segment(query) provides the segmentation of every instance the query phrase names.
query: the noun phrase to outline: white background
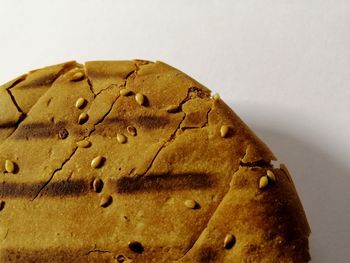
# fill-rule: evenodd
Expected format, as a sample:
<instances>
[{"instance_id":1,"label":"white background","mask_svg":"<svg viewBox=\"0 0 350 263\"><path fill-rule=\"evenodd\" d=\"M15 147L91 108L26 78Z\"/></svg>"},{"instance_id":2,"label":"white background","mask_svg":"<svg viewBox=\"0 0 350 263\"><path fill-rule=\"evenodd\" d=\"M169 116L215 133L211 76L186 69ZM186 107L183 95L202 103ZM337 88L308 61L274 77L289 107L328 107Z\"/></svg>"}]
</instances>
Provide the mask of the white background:
<instances>
[{"instance_id":1,"label":"white background","mask_svg":"<svg viewBox=\"0 0 350 263\"><path fill-rule=\"evenodd\" d=\"M94 1L90 0L78 1L40 1L0 0L0 84L32 69L73 59L80 61L103 59L128 59L139 58L164 61L182 70L221 95L273 150L281 162L285 162L292 173L312 228L311 243L312 263L349 262L350 238L350 70L350 1L298 0L266 0L206 1L202 0L152 1Z\"/></svg>"}]
</instances>

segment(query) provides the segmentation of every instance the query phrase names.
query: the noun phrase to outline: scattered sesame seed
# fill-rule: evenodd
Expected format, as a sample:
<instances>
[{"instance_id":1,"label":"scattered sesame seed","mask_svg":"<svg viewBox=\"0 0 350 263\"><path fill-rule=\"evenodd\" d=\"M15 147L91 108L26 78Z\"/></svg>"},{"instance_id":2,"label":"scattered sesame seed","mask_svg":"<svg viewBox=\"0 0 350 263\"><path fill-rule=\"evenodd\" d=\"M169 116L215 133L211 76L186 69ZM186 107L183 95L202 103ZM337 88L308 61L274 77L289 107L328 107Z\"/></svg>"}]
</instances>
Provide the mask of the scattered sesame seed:
<instances>
[{"instance_id":1,"label":"scattered sesame seed","mask_svg":"<svg viewBox=\"0 0 350 263\"><path fill-rule=\"evenodd\" d=\"M167 107L166 110L168 113L176 113L179 109L180 108L176 105L171 105Z\"/></svg>"},{"instance_id":2,"label":"scattered sesame seed","mask_svg":"<svg viewBox=\"0 0 350 263\"><path fill-rule=\"evenodd\" d=\"M5 163L5 168L6 172L11 173L13 173L15 169L15 164L10 160L6 160Z\"/></svg>"},{"instance_id":3,"label":"scattered sesame seed","mask_svg":"<svg viewBox=\"0 0 350 263\"><path fill-rule=\"evenodd\" d=\"M125 143L127 139L125 135L121 134L118 133L117 136L117 140L120 144L124 144Z\"/></svg>"},{"instance_id":4,"label":"scattered sesame seed","mask_svg":"<svg viewBox=\"0 0 350 263\"><path fill-rule=\"evenodd\" d=\"M267 177L270 179L275 182L276 180L275 174L270 170L267 170Z\"/></svg>"},{"instance_id":5,"label":"scattered sesame seed","mask_svg":"<svg viewBox=\"0 0 350 263\"><path fill-rule=\"evenodd\" d=\"M127 131L130 135L135 136L136 136L137 132L136 128L132 126L128 126L127 129Z\"/></svg>"},{"instance_id":6,"label":"scattered sesame seed","mask_svg":"<svg viewBox=\"0 0 350 263\"><path fill-rule=\"evenodd\" d=\"M220 100L220 95L217 93L215 93L212 97L212 99L216 101Z\"/></svg>"},{"instance_id":7,"label":"scattered sesame seed","mask_svg":"<svg viewBox=\"0 0 350 263\"><path fill-rule=\"evenodd\" d=\"M227 125L222 125L220 129L220 133L221 137L225 138L228 134L230 129L231 128Z\"/></svg>"},{"instance_id":8,"label":"scattered sesame seed","mask_svg":"<svg viewBox=\"0 0 350 263\"><path fill-rule=\"evenodd\" d=\"M134 253L139 253L139 254L143 253L144 249L141 243L137 241L132 241L128 243L128 245L131 251L136 252Z\"/></svg>"},{"instance_id":9,"label":"scattered sesame seed","mask_svg":"<svg viewBox=\"0 0 350 263\"><path fill-rule=\"evenodd\" d=\"M227 249L231 249L234 245L236 241L235 237L231 234L227 234L225 237L224 242L224 248Z\"/></svg>"},{"instance_id":10,"label":"scattered sesame seed","mask_svg":"<svg viewBox=\"0 0 350 263\"><path fill-rule=\"evenodd\" d=\"M106 196L102 197L101 201L100 202L100 206L104 208L108 207L112 202L113 201L112 196L108 195L110 196Z\"/></svg>"},{"instance_id":11,"label":"scattered sesame seed","mask_svg":"<svg viewBox=\"0 0 350 263\"><path fill-rule=\"evenodd\" d=\"M194 209L197 205L196 201L192 199L187 200L185 202L185 206L190 209Z\"/></svg>"},{"instance_id":12,"label":"scattered sesame seed","mask_svg":"<svg viewBox=\"0 0 350 263\"><path fill-rule=\"evenodd\" d=\"M259 188L261 189L265 188L268 184L268 177L266 176L262 176L259 181Z\"/></svg>"},{"instance_id":13,"label":"scattered sesame seed","mask_svg":"<svg viewBox=\"0 0 350 263\"><path fill-rule=\"evenodd\" d=\"M84 73L80 71L78 72L77 72L72 76L71 81L79 81L83 79L84 77Z\"/></svg>"},{"instance_id":14,"label":"scattered sesame seed","mask_svg":"<svg viewBox=\"0 0 350 263\"><path fill-rule=\"evenodd\" d=\"M79 109L85 108L84 107L86 103L86 100L84 98L80 97L81 98L78 98L75 104L75 107Z\"/></svg>"},{"instance_id":15,"label":"scattered sesame seed","mask_svg":"<svg viewBox=\"0 0 350 263\"><path fill-rule=\"evenodd\" d=\"M79 115L78 122L79 124L83 124L87 121L89 117L87 113L82 113Z\"/></svg>"},{"instance_id":16,"label":"scattered sesame seed","mask_svg":"<svg viewBox=\"0 0 350 263\"><path fill-rule=\"evenodd\" d=\"M96 178L93 182L93 188L95 192L100 193L102 190L104 184L102 180L100 178Z\"/></svg>"},{"instance_id":17,"label":"scattered sesame seed","mask_svg":"<svg viewBox=\"0 0 350 263\"><path fill-rule=\"evenodd\" d=\"M127 89L128 88L124 88L120 90L120 95L125 96L127 96L131 94L131 90Z\"/></svg>"},{"instance_id":18,"label":"scattered sesame seed","mask_svg":"<svg viewBox=\"0 0 350 263\"><path fill-rule=\"evenodd\" d=\"M135 95L135 99L138 104L143 105L145 100L144 97L144 95L140 93L138 93Z\"/></svg>"},{"instance_id":19,"label":"scattered sesame seed","mask_svg":"<svg viewBox=\"0 0 350 263\"><path fill-rule=\"evenodd\" d=\"M83 79L85 75L84 74L83 72L79 71L75 73L74 74L71 79L71 81L78 81Z\"/></svg>"},{"instance_id":20,"label":"scattered sesame seed","mask_svg":"<svg viewBox=\"0 0 350 263\"><path fill-rule=\"evenodd\" d=\"M77 142L77 146L81 148L88 148L91 144L91 142L86 140L82 140Z\"/></svg>"},{"instance_id":21,"label":"scattered sesame seed","mask_svg":"<svg viewBox=\"0 0 350 263\"><path fill-rule=\"evenodd\" d=\"M93 168L97 168L101 167L102 164L104 159L102 156L98 156L94 158L91 162L91 167Z\"/></svg>"}]
</instances>

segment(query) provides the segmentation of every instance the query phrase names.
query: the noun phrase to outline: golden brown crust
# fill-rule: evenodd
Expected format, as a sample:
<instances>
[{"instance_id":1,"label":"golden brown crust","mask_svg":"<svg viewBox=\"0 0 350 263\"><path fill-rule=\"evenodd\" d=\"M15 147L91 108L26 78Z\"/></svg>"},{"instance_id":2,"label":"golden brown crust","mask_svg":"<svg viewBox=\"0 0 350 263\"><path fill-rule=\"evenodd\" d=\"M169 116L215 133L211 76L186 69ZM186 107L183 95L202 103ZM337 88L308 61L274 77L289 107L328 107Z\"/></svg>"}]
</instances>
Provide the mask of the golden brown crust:
<instances>
[{"instance_id":1,"label":"golden brown crust","mask_svg":"<svg viewBox=\"0 0 350 263\"><path fill-rule=\"evenodd\" d=\"M270 180L268 186L262 190L257 187L260 178L266 175L267 168L253 167L241 167L233 176L229 190L207 226L189 253L183 258L181 262L202 262L204 257L209 262L305 262L309 261L308 246L308 236L310 232L305 215L298 199L292 183L280 169L271 169L277 178L275 182ZM234 248L226 251L222 251L224 239L227 234L232 234L235 238Z\"/></svg>"},{"instance_id":2,"label":"golden brown crust","mask_svg":"<svg viewBox=\"0 0 350 263\"><path fill-rule=\"evenodd\" d=\"M30 73L19 78L12 82L10 86L7 87L7 89L12 95L19 109L25 114L29 112L31 108L37 101L51 86L56 79L68 71L72 69L81 66L74 61L70 61L65 63L51 66L31 71Z\"/></svg>"},{"instance_id":3,"label":"golden brown crust","mask_svg":"<svg viewBox=\"0 0 350 263\"><path fill-rule=\"evenodd\" d=\"M2 88L0 88L0 102L1 106L0 117L0 143L5 139L12 133L16 126L22 115L21 113L13 102L11 98L11 96L7 91L6 89Z\"/></svg>"},{"instance_id":4,"label":"golden brown crust","mask_svg":"<svg viewBox=\"0 0 350 263\"><path fill-rule=\"evenodd\" d=\"M81 65L71 62L35 71L2 87L0 99L7 103L7 114L0 117L0 201L4 201L0 214L0 262L7 262L246 262L305 262L309 261L308 246L309 227L294 186L285 168L273 169L269 161L276 159L267 148L224 102L210 97L210 91L183 73L161 62L135 61L94 61ZM55 78L43 88L41 94L29 95L27 100L19 93L10 94L6 91L24 90L25 80L47 79L54 74ZM2 121L17 123L13 130L2 132ZM15 165L15 170L11 171L6 159ZM17 122L22 111L27 116ZM16 107L15 102L23 108Z\"/></svg>"}]
</instances>

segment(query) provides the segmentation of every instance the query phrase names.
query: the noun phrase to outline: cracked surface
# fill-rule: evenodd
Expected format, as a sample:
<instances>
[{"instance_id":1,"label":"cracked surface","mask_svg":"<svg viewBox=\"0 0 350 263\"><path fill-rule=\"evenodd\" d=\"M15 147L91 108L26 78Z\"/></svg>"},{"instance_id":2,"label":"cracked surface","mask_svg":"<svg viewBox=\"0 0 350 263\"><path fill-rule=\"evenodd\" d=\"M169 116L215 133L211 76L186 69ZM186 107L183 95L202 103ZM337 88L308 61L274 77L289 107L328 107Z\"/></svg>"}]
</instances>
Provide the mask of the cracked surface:
<instances>
[{"instance_id":1,"label":"cracked surface","mask_svg":"<svg viewBox=\"0 0 350 263\"><path fill-rule=\"evenodd\" d=\"M73 61L64 63L32 71L25 75L23 75L7 83L0 87L0 102L4 107L0 113L0 144L15 131L19 124L23 121L30 110L40 97L48 91L55 81L57 79L62 75L72 69L81 66ZM11 104L9 98L11 99L12 105Z\"/></svg>"},{"instance_id":2,"label":"cracked surface","mask_svg":"<svg viewBox=\"0 0 350 263\"><path fill-rule=\"evenodd\" d=\"M0 143L10 135L14 130L22 114L17 108L14 104L9 94L6 89L2 88L0 88L0 99L1 103L0 120Z\"/></svg>"},{"instance_id":3,"label":"cracked surface","mask_svg":"<svg viewBox=\"0 0 350 263\"><path fill-rule=\"evenodd\" d=\"M0 197L7 203L0 215L0 262L115 262L118 257L124 257L126 262L277 262L308 262L307 246L308 226L294 187L286 168L274 169L278 181L262 192L257 187L259 179L271 167L270 160L276 159L269 150L221 100L211 100L209 90L183 73L161 62L135 61L92 61L83 65L73 64L85 71L86 78L76 82L69 81L76 69L70 68L73 62L38 70L4 85L0 92L0 99L7 103L6 114L0 115L0 123L15 122L24 111L27 115L14 131L6 130L6 125L0 126L0 169L4 172L4 160L11 159L19 166L16 174L0 173ZM14 104L7 90L31 90L36 85L46 86L36 88L41 91L26 101L18 93L14 95L19 107ZM236 236L237 242L232 250L223 249L223 239L228 232ZM95 156L102 156L106 159L101 168L94 169L89 165ZM130 241L140 242L144 249L143 253L132 252L127 246ZM220 137L220 128L224 124L233 128L233 133L226 138ZM100 193L93 192L92 183L96 177L102 179L103 187ZM86 98L87 104L83 110L76 109L74 105L78 97ZM143 106L138 105L133 95L137 93L143 94L148 102ZM114 200L107 208L100 207L100 199L110 195ZM78 126L77 121L80 112L86 112L89 116L88 122ZM199 204L199 209L188 209L183 203L191 198ZM86 138L92 145L87 148L77 148L76 142ZM66 128L70 135L64 140L57 138L57 131ZM126 143L121 144L116 140L117 133L127 136ZM131 89L132 95L118 96L121 88ZM137 135L132 137L127 131L128 126L136 127ZM167 107L176 105L178 110L168 113Z\"/></svg>"},{"instance_id":4,"label":"cracked surface","mask_svg":"<svg viewBox=\"0 0 350 263\"><path fill-rule=\"evenodd\" d=\"M27 114L40 97L47 92L55 81L57 79L62 75L71 70L82 66L73 61L64 63L32 71L26 76L26 78L19 82L15 85L11 86L7 89L12 95L21 112Z\"/></svg>"}]
</instances>

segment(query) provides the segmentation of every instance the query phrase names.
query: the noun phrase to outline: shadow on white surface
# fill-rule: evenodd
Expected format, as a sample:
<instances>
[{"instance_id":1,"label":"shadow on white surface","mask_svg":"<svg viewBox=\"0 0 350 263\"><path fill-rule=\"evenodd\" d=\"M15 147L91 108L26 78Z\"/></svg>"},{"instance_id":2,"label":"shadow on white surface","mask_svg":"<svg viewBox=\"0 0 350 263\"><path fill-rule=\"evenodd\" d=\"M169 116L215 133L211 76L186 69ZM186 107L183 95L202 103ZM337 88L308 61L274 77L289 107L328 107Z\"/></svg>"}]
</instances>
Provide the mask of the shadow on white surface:
<instances>
[{"instance_id":1,"label":"shadow on white surface","mask_svg":"<svg viewBox=\"0 0 350 263\"><path fill-rule=\"evenodd\" d=\"M281 131L268 129L269 128L261 126L253 128L256 133L270 148L275 154L279 161L286 164L291 173L308 218L311 229L310 247L312 260L313 263L348 262L348 247L350 242L349 219L346 215L349 215L349 207L350 193L349 189L350 181L350 169L338 162L335 156L331 156L325 152L321 150L319 146L313 144L304 139L285 134Z\"/></svg>"}]
</instances>

